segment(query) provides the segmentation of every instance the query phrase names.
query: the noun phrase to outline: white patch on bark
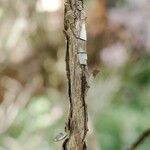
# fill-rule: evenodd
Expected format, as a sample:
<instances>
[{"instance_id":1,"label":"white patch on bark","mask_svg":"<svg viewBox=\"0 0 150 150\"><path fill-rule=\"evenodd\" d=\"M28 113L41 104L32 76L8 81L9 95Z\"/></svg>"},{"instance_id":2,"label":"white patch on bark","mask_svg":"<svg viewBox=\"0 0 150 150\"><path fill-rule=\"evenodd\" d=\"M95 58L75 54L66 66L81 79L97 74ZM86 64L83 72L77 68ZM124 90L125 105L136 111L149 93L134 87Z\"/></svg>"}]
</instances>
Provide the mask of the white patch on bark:
<instances>
[{"instance_id":1,"label":"white patch on bark","mask_svg":"<svg viewBox=\"0 0 150 150\"><path fill-rule=\"evenodd\" d=\"M87 36L85 23L84 21L81 26L80 37L82 39L86 41L87 40Z\"/></svg>"}]
</instances>

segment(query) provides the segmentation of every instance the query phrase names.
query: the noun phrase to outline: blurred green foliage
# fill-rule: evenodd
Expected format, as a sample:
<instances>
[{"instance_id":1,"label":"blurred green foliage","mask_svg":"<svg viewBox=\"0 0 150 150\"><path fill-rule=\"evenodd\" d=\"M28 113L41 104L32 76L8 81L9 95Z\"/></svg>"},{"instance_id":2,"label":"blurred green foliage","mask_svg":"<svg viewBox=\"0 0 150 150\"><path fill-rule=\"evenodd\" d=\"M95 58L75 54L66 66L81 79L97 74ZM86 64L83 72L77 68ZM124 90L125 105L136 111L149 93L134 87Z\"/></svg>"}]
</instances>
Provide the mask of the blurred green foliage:
<instances>
[{"instance_id":1,"label":"blurred green foliage","mask_svg":"<svg viewBox=\"0 0 150 150\"><path fill-rule=\"evenodd\" d=\"M10 70L0 74L0 99L3 94L1 84L1 80L6 80L6 93L11 91L12 87L18 89L11 83L15 84L25 91L26 83L30 83L32 78L39 82L39 88L37 88L26 105L21 107L17 116L9 127L9 117L6 118L2 113L9 110L9 102L8 109L0 109L0 115L4 116L5 122L9 128L0 134L0 150L57 150L61 149L62 141L58 142L53 141L59 132L64 132L65 121L67 120L68 103L66 83L65 72L64 54L65 52L63 35L62 30L63 22L63 9L54 14L46 12L36 12L35 8L36 0L32 1L19 1L13 0L9 2L5 1L0 1L0 26L2 24L0 31L1 35L0 42L4 45L0 47L0 57L2 61L0 67ZM88 97L89 123L92 119L93 136L96 136L96 141L99 145L98 149L103 150L124 150L128 149L141 133L150 128L150 56L149 51L144 46L146 42L141 43L150 35L146 36L140 33L141 27L138 23L133 25L131 20L126 17L134 16L136 22L143 15L142 12L148 16L148 10L145 4L143 4L144 11L140 11L140 7L142 1L120 0L107 0L108 17L110 15L108 10L113 8L116 13L113 17L108 20L108 28L112 28L114 39L112 40L112 35L109 34L107 39L105 36L95 37L97 35L89 35L99 44L106 43L102 48L97 45L99 64L101 62L100 73L91 83ZM106 50L108 45L113 45L117 40L123 45L127 45L123 51L127 49L129 57L125 63L120 68L107 66L99 57L101 51ZM20 46L16 46L9 48L6 36L10 32L7 28L11 29L15 16L17 20L17 14L24 17L27 23L27 29L23 30L17 39ZM28 52L33 54L24 62L20 61L17 65L12 63L9 58L20 59L18 53L23 55ZM141 146L136 150L150 150L150 138L147 138ZM132 8L128 3L134 4L138 3L136 12L128 12L128 8L125 12L125 7ZM20 82L20 76L15 77L15 73L12 68L22 71L23 78ZM113 28L111 23L111 19L117 21L115 24L119 24L120 28ZM139 31L133 31L133 37L129 34L134 27ZM27 48L23 45L24 41L20 37L25 38L27 43ZM142 27L142 33L147 32L143 22ZM7 80L10 80L10 89L7 89L8 84ZM108 58L116 51L110 51ZM94 41L91 49L94 53ZM88 15L95 16L90 11ZM114 38L119 36L123 37L122 39ZM98 30L91 30L94 34ZM98 19L95 17L94 25ZM7 68L7 62L11 66ZM95 25L93 29L99 28ZM3 120L0 118L1 126ZM11 106L16 102L12 101ZM111 59L112 63L116 59ZM15 30L20 27L14 27ZM19 52L24 48L26 50ZM115 49L118 47L111 46ZM121 25L117 22L121 21ZM12 41L14 39L10 35ZM13 52L18 49L20 51ZM9 9L10 5L13 8ZM139 40L139 35L142 40ZM12 53L9 57L9 52ZM123 9L123 16L121 13ZM113 43L107 41L114 41ZM8 57L5 56L7 52Z\"/></svg>"},{"instance_id":2,"label":"blurred green foliage","mask_svg":"<svg viewBox=\"0 0 150 150\"><path fill-rule=\"evenodd\" d=\"M61 148L61 144L59 143L54 142L54 139L57 134L61 131L62 132L64 131L64 127L63 125L64 121L64 117L61 117L61 113L55 121L55 118L52 119L51 114L56 112L54 111L53 113L53 109L56 108L61 110L61 107L58 106L57 101L58 94L56 91L57 95L56 94L55 99L51 99L46 96L42 95L42 96L33 97L33 98L26 107L25 109L21 110L19 114L9 129L5 133L0 136L0 150L9 150L7 149L16 150L24 150L28 149L33 150L37 149L38 150L42 149L43 150L47 150L51 149L52 150ZM55 114L53 114L53 117L55 117ZM54 93L53 96L55 95ZM55 101L54 103L52 102Z\"/></svg>"},{"instance_id":3,"label":"blurred green foliage","mask_svg":"<svg viewBox=\"0 0 150 150\"><path fill-rule=\"evenodd\" d=\"M95 124L96 131L98 140L102 149L103 150L123 150L129 148L129 147L139 136L141 134L146 130L150 128L150 63L150 59L146 56L141 59L129 65L127 64L122 73L121 74L122 78L121 79L121 85L118 91L113 95L112 102L96 119ZM150 138L149 138L137 149L140 150L148 150L150 146Z\"/></svg>"}]
</instances>

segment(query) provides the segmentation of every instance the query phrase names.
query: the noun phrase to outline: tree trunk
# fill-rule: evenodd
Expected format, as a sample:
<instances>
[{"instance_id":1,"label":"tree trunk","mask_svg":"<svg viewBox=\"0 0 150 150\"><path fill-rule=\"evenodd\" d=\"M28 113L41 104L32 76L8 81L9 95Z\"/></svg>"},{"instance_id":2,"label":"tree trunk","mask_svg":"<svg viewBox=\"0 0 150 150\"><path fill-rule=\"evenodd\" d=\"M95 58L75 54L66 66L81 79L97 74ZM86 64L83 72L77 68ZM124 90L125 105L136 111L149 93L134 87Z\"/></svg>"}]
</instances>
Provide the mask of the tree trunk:
<instances>
[{"instance_id":1,"label":"tree trunk","mask_svg":"<svg viewBox=\"0 0 150 150\"><path fill-rule=\"evenodd\" d=\"M81 0L69 0L65 3L64 24L64 32L66 36L66 69L68 81L68 90L70 106L68 122L66 128L68 134L68 138L64 141L63 145L63 149L66 150L85 150L86 148L85 138L88 130L87 123L87 110L86 101L85 99L88 87L87 80L88 73L87 68L87 64L86 43L86 39L85 18L85 14L83 10L83 1Z\"/></svg>"}]
</instances>

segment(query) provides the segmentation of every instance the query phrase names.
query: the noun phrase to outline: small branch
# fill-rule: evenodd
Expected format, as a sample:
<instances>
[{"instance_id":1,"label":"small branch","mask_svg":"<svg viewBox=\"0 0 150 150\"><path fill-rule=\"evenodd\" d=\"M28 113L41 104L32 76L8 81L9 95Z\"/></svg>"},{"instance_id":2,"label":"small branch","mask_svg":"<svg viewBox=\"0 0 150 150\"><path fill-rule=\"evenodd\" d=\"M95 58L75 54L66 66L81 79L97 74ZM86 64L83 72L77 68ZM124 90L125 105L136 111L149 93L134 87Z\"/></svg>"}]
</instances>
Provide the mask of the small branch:
<instances>
[{"instance_id":1,"label":"small branch","mask_svg":"<svg viewBox=\"0 0 150 150\"><path fill-rule=\"evenodd\" d=\"M81 0L66 0L65 6L64 17L64 33L66 37L66 70L68 81L68 86L69 106L70 104L69 111L68 122L65 128L68 135L63 144L63 149L66 150L86 150L86 136L88 129L87 125L88 119L87 109L86 98L86 94L89 87L88 84L88 70L87 63L86 42L86 37L85 18L86 18L84 13L82 13L83 11L83 1Z\"/></svg>"},{"instance_id":2,"label":"small branch","mask_svg":"<svg viewBox=\"0 0 150 150\"><path fill-rule=\"evenodd\" d=\"M144 140L150 136L150 129L149 129L144 132L142 134L137 140L136 142L135 140L135 142L131 147L129 150L135 150L138 146L144 142Z\"/></svg>"}]
</instances>

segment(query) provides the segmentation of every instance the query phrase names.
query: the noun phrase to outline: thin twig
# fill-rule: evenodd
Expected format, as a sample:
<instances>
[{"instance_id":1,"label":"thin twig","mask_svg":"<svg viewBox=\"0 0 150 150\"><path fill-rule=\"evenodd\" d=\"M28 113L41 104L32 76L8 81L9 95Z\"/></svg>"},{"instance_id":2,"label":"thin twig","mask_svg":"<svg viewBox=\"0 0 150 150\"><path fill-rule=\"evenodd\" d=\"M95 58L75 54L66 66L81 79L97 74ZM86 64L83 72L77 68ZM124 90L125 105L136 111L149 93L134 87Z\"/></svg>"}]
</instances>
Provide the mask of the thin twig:
<instances>
[{"instance_id":1,"label":"thin twig","mask_svg":"<svg viewBox=\"0 0 150 150\"><path fill-rule=\"evenodd\" d=\"M150 136L150 129L149 129L145 131L144 131L137 140L136 142L135 140L135 142L131 147L129 150L135 150L138 146L144 142L144 140Z\"/></svg>"}]
</instances>

